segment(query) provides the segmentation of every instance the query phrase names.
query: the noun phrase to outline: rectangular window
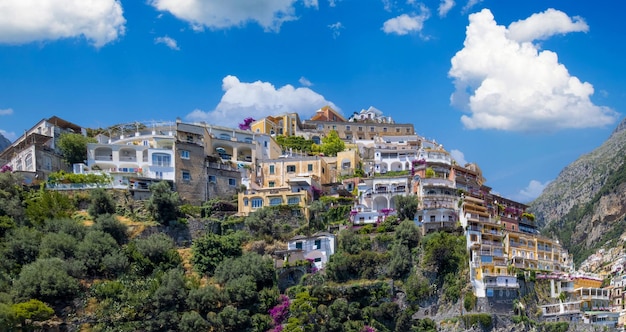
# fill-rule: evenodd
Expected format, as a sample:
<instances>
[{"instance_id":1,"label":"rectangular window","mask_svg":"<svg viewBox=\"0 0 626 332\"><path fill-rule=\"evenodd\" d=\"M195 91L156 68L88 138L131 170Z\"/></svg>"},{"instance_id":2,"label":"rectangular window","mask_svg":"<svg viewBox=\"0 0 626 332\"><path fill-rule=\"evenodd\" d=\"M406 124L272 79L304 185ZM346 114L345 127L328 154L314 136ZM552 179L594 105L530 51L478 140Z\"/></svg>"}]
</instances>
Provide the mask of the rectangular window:
<instances>
[{"instance_id":1,"label":"rectangular window","mask_svg":"<svg viewBox=\"0 0 626 332\"><path fill-rule=\"evenodd\" d=\"M396 133L400 133L400 128L396 128Z\"/></svg>"},{"instance_id":2,"label":"rectangular window","mask_svg":"<svg viewBox=\"0 0 626 332\"><path fill-rule=\"evenodd\" d=\"M269 168L269 174L275 174L275 169L274 165L270 165Z\"/></svg>"},{"instance_id":3,"label":"rectangular window","mask_svg":"<svg viewBox=\"0 0 626 332\"><path fill-rule=\"evenodd\" d=\"M288 200L288 204L291 205L295 205L299 204L300 200L300 198L298 197L289 197Z\"/></svg>"},{"instance_id":4,"label":"rectangular window","mask_svg":"<svg viewBox=\"0 0 626 332\"><path fill-rule=\"evenodd\" d=\"M233 178L229 178L228 180L229 186L233 187L236 186L236 180Z\"/></svg>"},{"instance_id":5,"label":"rectangular window","mask_svg":"<svg viewBox=\"0 0 626 332\"><path fill-rule=\"evenodd\" d=\"M187 150L180 150L180 155L182 159L188 159L190 158L189 151Z\"/></svg>"},{"instance_id":6,"label":"rectangular window","mask_svg":"<svg viewBox=\"0 0 626 332\"><path fill-rule=\"evenodd\" d=\"M33 165L32 154L28 154L25 158L25 169L28 171L34 170L32 168Z\"/></svg>"},{"instance_id":7,"label":"rectangular window","mask_svg":"<svg viewBox=\"0 0 626 332\"><path fill-rule=\"evenodd\" d=\"M315 240L314 243L315 249L320 249L321 247L321 240L319 239Z\"/></svg>"},{"instance_id":8,"label":"rectangular window","mask_svg":"<svg viewBox=\"0 0 626 332\"><path fill-rule=\"evenodd\" d=\"M208 182L211 183L216 183L216 176L212 175L209 175L208 178Z\"/></svg>"},{"instance_id":9,"label":"rectangular window","mask_svg":"<svg viewBox=\"0 0 626 332\"><path fill-rule=\"evenodd\" d=\"M307 165L307 169L310 173L310 171L313 171L313 164L309 164Z\"/></svg>"},{"instance_id":10,"label":"rectangular window","mask_svg":"<svg viewBox=\"0 0 626 332\"><path fill-rule=\"evenodd\" d=\"M275 187L275 182L273 181L269 181L269 187Z\"/></svg>"},{"instance_id":11,"label":"rectangular window","mask_svg":"<svg viewBox=\"0 0 626 332\"><path fill-rule=\"evenodd\" d=\"M263 206L263 200L260 198L253 198L251 201L252 208L259 208Z\"/></svg>"},{"instance_id":12,"label":"rectangular window","mask_svg":"<svg viewBox=\"0 0 626 332\"><path fill-rule=\"evenodd\" d=\"M296 242L296 249L300 249L300 251L303 247L303 243L301 242Z\"/></svg>"},{"instance_id":13,"label":"rectangular window","mask_svg":"<svg viewBox=\"0 0 626 332\"><path fill-rule=\"evenodd\" d=\"M194 140L193 135L187 135L187 142L192 143L193 143Z\"/></svg>"},{"instance_id":14,"label":"rectangular window","mask_svg":"<svg viewBox=\"0 0 626 332\"><path fill-rule=\"evenodd\" d=\"M363 127L358 127L358 131L360 132L363 131Z\"/></svg>"},{"instance_id":15,"label":"rectangular window","mask_svg":"<svg viewBox=\"0 0 626 332\"><path fill-rule=\"evenodd\" d=\"M314 259L315 264L316 263L321 262L322 259L319 257L318 257Z\"/></svg>"},{"instance_id":16,"label":"rectangular window","mask_svg":"<svg viewBox=\"0 0 626 332\"><path fill-rule=\"evenodd\" d=\"M183 170L182 173L182 180L185 182L190 182L191 180L191 175L189 171L187 171Z\"/></svg>"},{"instance_id":17,"label":"rectangular window","mask_svg":"<svg viewBox=\"0 0 626 332\"><path fill-rule=\"evenodd\" d=\"M375 131L375 127L370 127L370 131L373 132Z\"/></svg>"},{"instance_id":18,"label":"rectangular window","mask_svg":"<svg viewBox=\"0 0 626 332\"><path fill-rule=\"evenodd\" d=\"M385 126L383 129L383 132L387 132L387 128Z\"/></svg>"},{"instance_id":19,"label":"rectangular window","mask_svg":"<svg viewBox=\"0 0 626 332\"><path fill-rule=\"evenodd\" d=\"M295 173L296 169L296 166L294 165L288 165L286 168L287 172L290 173Z\"/></svg>"},{"instance_id":20,"label":"rectangular window","mask_svg":"<svg viewBox=\"0 0 626 332\"><path fill-rule=\"evenodd\" d=\"M169 167L171 162L171 156L167 154L158 153L154 153L152 156L152 164L155 166Z\"/></svg>"},{"instance_id":21,"label":"rectangular window","mask_svg":"<svg viewBox=\"0 0 626 332\"><path fill-rule=\"evenodd\" d=\"M410 128L406 128L406 132L408 133L412 132L410 130Z\"/></svg>"},{"instance_id":22,"label":"rectangular window","mask_svg":"<svg viewBox=\"0 0 626 332\"><path fill-rule=\"evenodd\" d=\"M351 130L351 126L347 125L346 124L345 129L346 131L350 131Z\"/></svg>"}]
</instances>

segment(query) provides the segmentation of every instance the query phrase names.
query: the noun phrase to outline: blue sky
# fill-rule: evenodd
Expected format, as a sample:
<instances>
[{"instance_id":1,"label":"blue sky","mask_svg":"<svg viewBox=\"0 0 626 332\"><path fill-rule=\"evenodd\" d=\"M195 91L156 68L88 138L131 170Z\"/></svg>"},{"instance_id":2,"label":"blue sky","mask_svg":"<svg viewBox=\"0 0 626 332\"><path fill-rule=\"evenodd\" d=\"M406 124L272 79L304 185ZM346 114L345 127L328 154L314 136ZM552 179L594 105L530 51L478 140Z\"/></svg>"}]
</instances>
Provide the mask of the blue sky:
<instances>
[{"instance_id":1,"label":"blue sky","mask_svg":"<svg viewBox=\"0 0 626 332\"><path fill-rule=\"evenodd\" d=\"M612 1L546 1L432 0L428 1L354 0L120 0L5 0L0 3L0 131L11 140L43 118L55 115L86 127L103 127L126 122L181 119L233 126L246 117L260 118L265 115L296 111L305 119L327 103L347 115L374 106L401 123L414 123L417 133L440 142L458 161L476 162L482 169L488 185L501 195L526 202L530 200L568 164L605 141L624 115L626 34L621 23L624 3Z\"/></svg>"}]
</instances>

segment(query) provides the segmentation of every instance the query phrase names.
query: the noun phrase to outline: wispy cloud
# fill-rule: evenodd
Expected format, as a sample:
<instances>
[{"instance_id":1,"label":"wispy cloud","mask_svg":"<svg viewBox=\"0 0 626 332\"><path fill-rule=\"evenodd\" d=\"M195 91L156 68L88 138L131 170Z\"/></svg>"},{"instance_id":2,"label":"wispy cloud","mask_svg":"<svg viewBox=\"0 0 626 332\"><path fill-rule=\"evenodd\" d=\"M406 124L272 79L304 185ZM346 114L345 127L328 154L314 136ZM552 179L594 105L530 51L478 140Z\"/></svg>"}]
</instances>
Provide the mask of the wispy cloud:
<instances>
[{"instance_id":1,"label":"wispy cloud","mask_svg":"<svg viewBox=\"0 0 626 332\"><path fill-rule=\"evenodd\" d=\"M517 199L523 202L530 202L539 197L545 188L551 181L549 181L542 183L536 180L531 180L526 188L520 190Z\"/></svg>"},{"instance_id":2,"label":"wispy cloud","mask_svg":"<svg viewBox=\"0 0 626 332\"><path fill-rule=\"evenodd\" d=\"M8 108L6 109L0 109L0 116L11 115L13 114L13 110L12 108Z\"/></svg>"},{"instance_id":3,"label":"wispy cloud","mask_svg":"<svg viewBox=\"0 0 626 332\"><path fill-rule=\"evenodd\" d=\"M89 41L96 47L101 47L117 39L125 33L125 20L121 3L115 0L83 1L49 0L43 1L3 0L0 6L0 43L11 44L22 44L37 41L55 40L66 38L73 38L82 36Z\"/></svg>"},{"instance_id":4,"label":"wispy cloud","mask_svg":"<svg viewBox=\"0 0 626 332\"><path fill-rule=\"evenodd\" d=\"M469 129L490 129L531 132L551 131L568 128L600 127L614 123L619 114L610 108L593 104L589 98L595 93L593 86L571 75L563 64L559 63L556 53L546 50L542 51L532 43L532 39L544 39L555 34L576 31L585 31L586 24L579 18L572 21L563 13L553 10L531 16L529 19L512 23L509 28L497 24L492 14L488 9L470 15L464 47L451 60L452 66L448 74L454 79L455 91L451 97L451 104L469 113L461 117L462 124Z\"/></svg>"},{"instance_id":5,"label":"wispy cloud","mask_svg":"<svg viewBox=\"0 0 626 332\"><path fill-rule=\"evenodd\" d=\"M204 121L219 125L234 127L244 118L251 117L258 119L271 115L296 112L302 117L311 116L321 107L328 105L337 110L341 110L321 95L307 87L294 88L291 84L276 88L272 83L259 81L253 82L242 82L235 76L224 76L222 87L224 93L218 105L211 111L204 111L197 109L187 115L186 118L193 121Z\"/></svg>"},{"instance_id":6,"label":"wispy cloud","mask_svg":"<svg viewBox=\"0 0 626 332\"><path fill-rule=\"evenodd\" d=\"M313 83L303 76L301 78L300 76L299 82L302 86L309 87L313 85Z\"/></svg>"},{"instance_id":7,"label":"wispy cloud","mask_svg":"<svg viewBox=\"0 0 626 332\"><path fill-rule=\"evenodd\" d=\"M176 50L180 50L176 40L166 35L167 36L159 37L155 38L155 44L163 44L170 48L171 49Z\"/></svg>"},{"instance_id":8,"label":"wispy cloud","mask_svg":"<svg viewBox=\"0 0 626 332\"><path fill-rule=\"evenodd\" d=\"M0 134L1 134L6 138L13 142L17 137L16 133L14 132L10 132L0 129Z\"/></svg>"},{"instance_id":9,"label":"wispy cloud","mask_svg":"<svg viewBox=\"0 0 626 332\"><path fill-rule=\"evenodd\" d=\"M336 23L328 25L328 28L331 29L333 37L333 38L337 38L340 35L341 31L344 27L341 22L336 22Z\"/></svg>"},{"instance_id":10,"label":"wispy cloud","mask_svg":"<svg viewBox=\"0 0 626 332\"><path fill-rule=\"evenodd\" d=\"M461 166L465 166L466 163L467 165L467 162L465 158L464 153L459 150L455 149L449 150L452 157L457 163L457 164Z\"/></svg>"},{"instance_id":11,"label":"wispy cloud","mask_svg":"<svg viewBox=\"0 0 626 332\"><path fill-rule=\"evenodd\" d=\"M438 13L440 17L445 17L450 10L455 6L455 1L453 0L441 0L441 1L438 8Z\"/></svg>"}]
</instances>

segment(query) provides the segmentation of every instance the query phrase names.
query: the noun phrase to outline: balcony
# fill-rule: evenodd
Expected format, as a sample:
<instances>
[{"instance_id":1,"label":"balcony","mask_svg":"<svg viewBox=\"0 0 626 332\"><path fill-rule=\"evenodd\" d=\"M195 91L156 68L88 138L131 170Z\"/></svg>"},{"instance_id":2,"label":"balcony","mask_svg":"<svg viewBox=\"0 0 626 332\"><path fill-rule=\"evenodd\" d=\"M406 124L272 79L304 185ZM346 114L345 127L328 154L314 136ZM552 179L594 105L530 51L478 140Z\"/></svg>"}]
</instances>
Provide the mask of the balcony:
<instances>
[{"instance_id":1,"label":"balcony","mask_svg":"<svg viewBox=\"0 0 626 332\"><path fill-rule=\"evenodd\" d=\"M490 287L507 288L519 288L519 283L518 285L517 281L513 282L506 282L506 279L505 282L499 281L501 282L495 281L485 281L484 283L486 287Z\"/></svg>"},{"instance_id":2,"label":"balcony","mask_svg":"<svg viewBox=\"0 0 626 332\"><path fill-rule=\"evenodd\" d=\"M453 181L447 179L441 178L424 178L420 180L422 184L425 187L429 186L434 187L439 187L454 188L454 184Z\"/></svg>"}]
</instances>

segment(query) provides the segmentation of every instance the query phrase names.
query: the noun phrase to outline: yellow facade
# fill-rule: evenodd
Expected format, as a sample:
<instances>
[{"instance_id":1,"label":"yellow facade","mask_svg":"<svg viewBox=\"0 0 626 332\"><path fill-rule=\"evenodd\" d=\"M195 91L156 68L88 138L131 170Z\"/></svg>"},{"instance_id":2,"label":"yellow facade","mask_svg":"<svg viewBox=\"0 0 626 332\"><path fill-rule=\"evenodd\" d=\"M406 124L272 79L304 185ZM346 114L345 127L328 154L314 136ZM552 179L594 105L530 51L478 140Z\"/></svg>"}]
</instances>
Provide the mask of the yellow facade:
<instances>
[{"instance_id":1,"label":"yellow facade","mask_svg":"<svg viewBox=\"0 0 626 332\"><path fill-rule=\"evenodd\" d=\"M305 218L308 220L309 216L309 212L308 205L311 200L310 192L303 190L294 192L288 188L263 188L265 189L251 190L238 194L238 211L240 215L246 216L255 211L261 208L270 206L283 205L299 206L300 207Z\"/></svg>"},{"instance_id":2,"label":"yellow facade","mask_svg":"<svg viewBox=\"0 0 626 332\"><path fill-rule=\"evenodd\" d=\"M252 123L250 127L253 133L258 133L272 135L277 133L278 125L273 121L271 117L267 117L256 121Z\"/></svg>"},{"instance_id":3,"label":"yellow facade","mask_svg":"<svg viewBox=\"0 0 626 332\"><path fill-rule=\"evenodd\" d=\"M507 232L505 239L505 249L508 255L509 260L515 267L525 269L530 269L546 271L567 271L566 261L564 261L565 255L562 248L556 241L542 236L518 232Z\"/></svg>"},{"instance_id":4,"label":"yellow facade","mask_svg":"<svg viewBox=\"0 0 626 332\"><path fill-rule=\"evenodd\" d=\"M255 133L261 133L271 135L277 135L294 136L301 129L301 122L297 113L288 113L283 115L270 116L256 121L251 124L251 130Z\"/></svg>"},{"instance_id":5,"label":"yellow facade","mask_svg":"<svg viewBox=\"0 0 626 332\"><path fill-rule=\"evenodd\" d=\"M575 276L574 278L573 276L574 288L575 290L581 288L600 288L602 284L602 279L588 276Z\"/></svg>"},{"instance_id":6,"label":"yellow facade","mask_svg":"<svg viewBox=\"0 0 626 332\"><path fill-rule=\"evenodd\" d=\"M291 157L268 160L261 162L262 175L260 185L264 188L268 188L291 187L290 182L303 180L306 178L310 178L321 185L329 183L334 175L332 170L322 157L314 156L310 157Z\"/></svg>"}]
</instances>

